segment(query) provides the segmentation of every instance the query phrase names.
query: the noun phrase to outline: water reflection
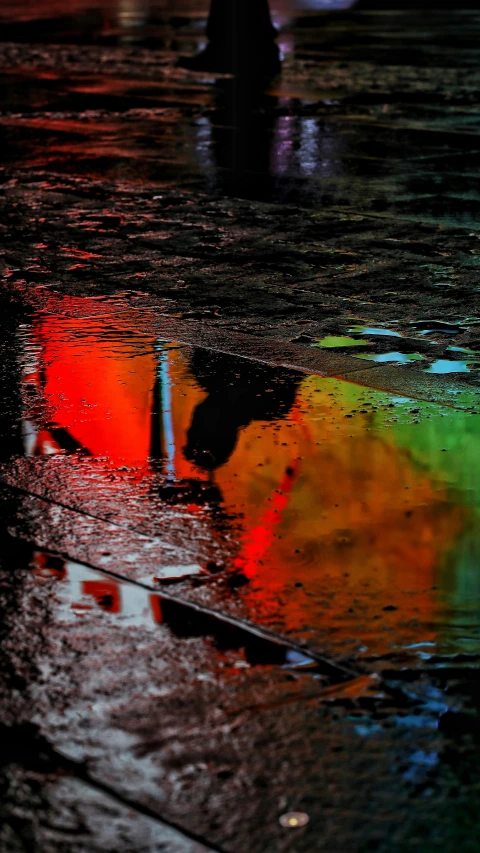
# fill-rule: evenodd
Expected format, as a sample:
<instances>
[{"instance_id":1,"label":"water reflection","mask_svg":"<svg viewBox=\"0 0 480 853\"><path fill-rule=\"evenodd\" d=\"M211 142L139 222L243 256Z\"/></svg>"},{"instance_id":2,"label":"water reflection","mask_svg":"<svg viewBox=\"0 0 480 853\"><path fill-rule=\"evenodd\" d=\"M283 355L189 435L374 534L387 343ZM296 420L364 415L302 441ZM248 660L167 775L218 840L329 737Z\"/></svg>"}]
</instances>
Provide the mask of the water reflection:
<instances>
[{"instance_id":1,"label":"water reflection","mask_svg":"<svg viewBox=\"0 0 480 853\"><path fill-rule=\"evenodd\" d=\"M197 140L195 150L201 166L208 175L210 168L214 170L211 174L212 188L243 197L269 197L272 189L271 154L274 141L278 98L273 94L255 86L249 81L224 79L216 82L214 108L210 116L200 119L196 125Z\"/></svg>"},{"instance_id":2,"label":"water reflection","mask_svg":"<svg viewBox=\"0 0 480 853\"><path fill-rule=\"evenodd\" d=\"M343 160L346 154L345 138L340 137L334 125L317 118L311 118L292 115L282 115L276 120L270 167L273 174L279 179L289 179L293 186L295 182L310 177L327 181L343 175Z\"/></svg>"},{"instance_id":3,"label":"water reflection","mask_svg":"<svg viewBox=\"0 0 480 853\"><path fill-rule=\"evenodd\" d=\"M325 195L343 195L344 174L351 170L349 148L357 143L322 106L317 116L318 92L306 91L304 82L292 93L291 84L253 80L215 79L171 69L177 55L198 49L205 21L187 5L184 18L176 5L140 0L120 0L91 6L78 1L66 11L55 2L44 2L29 8L21 22L8 20L11 15L5 10L6 40L65 42L71 44L120 45L120 51L97 69L93 56L82 59L83 75L89 66L89 74L79 82L63 76L47 81L41 76L31 80L26 90L7 81L3 99L6 110L18 117L4 125L4 157L13 162L66 174L162 184L174 180L177 186L201 186L208 191L240 197L319 204ZM297 36L287 23L280 42L294 44ZM129 44L146 46L147 54L129 55ZM44 104L44 114L31 116L30 102ZM314 116L306 106L304 99L310 99ZM344 192L351 197L352 181Z\"/></svg>"},{"instance_id":4,"label":"water reflection","mask_svg":"<svg viewBox=\"0 0 480 853\"><path fill-rule=\"evenodd\" d=\"M254 421L270 421L288 415L293 405L300 380L298 376L290 371L279 369L274 373L270 367L229 356L219 357L205 350L194 350L189 367L199 385L207 392L207 396L195 407L187 434L187 442L184 449L185 457L202 469L213 470L226 463L230 458L237 444L241 427L245 428Z\"/></svg>"},{"instance_id":5,"label":"water reflection","mask_svg":"<svg viewBox=\"0 0 480 853\"><path fill-rule=\"evenodd\" d=\"M371 651L432 641L442 648L475 647L478 642L478 545L477 524L480 490L477 448L479 421L473 414L392 397L338 380L308 377L231 357L166 343L136 331L134 321L109 319L80 320L40 316L23 335L24 444L27 455L71 457L72 480L65 482L66 494L95 462L95 483L89 485L91 501L116 503L122 517L122 480L135 483L146 515L154 495L184 505L183 536L194 544L199 530L223 552L223 566L245 578L242 596L245 606L266 622L275 616L286 631L310 624L327 640L343 642L352 634ZM195 516L195 535L191 518L202 501L214 511Z\"/></svg>"},{"instance_id":6,"label":"water reflection","mask_svg":"<svg viewBox=\"0 0 480 853\"><path fill-rule=\"evenodd\" d=\"M152 629L159 625L165 625L178 637L207 637L213 640L218 650L241 650L248 664L265 664L282 665L289 668L308 669L311 674L337 681L350 680L355 673L336 665L314 660L289 644L254 631L238 622L232 623L209 611L191 607L188 603L99 571L78 562L63 559L51 553L33 550L30 563L33 576L38 584L46 586L48 591L54 594L56 601L56 619L60 622L78 621L87 618L90 625L97 623L99 614L109 614L128 628Z\"/></svg>"},{"instance_id":7,"label":"water reflection","mask_svg":"<svg viewBox=\"0 0 480 853\"><path fill-rule=\"evenodd\" d=\"M68 561L47 552L35 551L32 556L32 573L39 584L50 584L52 580L60 582L62 587L56 589L58 601L60 605L57 609L57 619L69 621L73 618L81 618L91 612L98 610L121 617L123 623L142 628L151 627L162 622L162 604L159 596L133 584L122 584L117 579L95 571L84 565L72 561Z\"/></svg>"},{"instance_id":8,"label":"water reflection","mask_svg":"<svg viewBox=\"0 0 480 853\"><path fill-rule=\"evenodd\" d=\"M325 188L342 177L344 170L343 162L347 153L345 138L340 135L335 124L315 117L302 117L290 113L294 110L294 102L278 94L275 88L269 89L258 88L249 81L235 80L219 80L215 85L214 108L210 114L195 121L195 153L200 166L205 173L211 191L220 191L243 198L270 199L274 194L277 198L294 199L300 191L304 199L313 190L306 182L312 179L324 182Z\"/></svg>"}]
</instances>

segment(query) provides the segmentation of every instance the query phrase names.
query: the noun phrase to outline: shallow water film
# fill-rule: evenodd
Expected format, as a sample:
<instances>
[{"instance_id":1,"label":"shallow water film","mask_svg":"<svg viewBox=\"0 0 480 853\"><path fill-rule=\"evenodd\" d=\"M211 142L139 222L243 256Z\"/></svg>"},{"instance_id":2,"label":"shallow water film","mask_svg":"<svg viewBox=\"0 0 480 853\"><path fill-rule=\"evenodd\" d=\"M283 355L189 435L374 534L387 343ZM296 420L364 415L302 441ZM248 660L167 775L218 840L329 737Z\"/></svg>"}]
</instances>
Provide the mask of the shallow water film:
<instances>
[{"instance_id":1,"label":"shallow water film","mask_svg":"<svg viewBox=\"0 0 480 853\"><path fill-rule=\"evenodd\" d=\"M1 478L4 513L4 607L5 665L11 687L5 723L16 786L41 820L55 819L59 808L83 810L92 834L105 795L122 826L122 812L130 809L129 830L148 847L152 821L173 844L223 850L226 826L245 843L283 844L282 832L297 828L308 851L318 820L318 773L343 777L332 811L343 811L355 773L363 780L361 797L398 803L398 784L407 799L421 789L428 810L451 783L449 741L473 726L474 677L479 651L478 511L479 505L478 414L474 399L442 405L374 390L351 380L313 375L174 341L150 332L135 309L102 313L102 302L76 300L78 317L40 311L12 329L11 407L1 426L5 433ZM240 772L255 829L241 829L234 804ZM233 818L210 835L218 791ZM38 803L30 787L32 773L49 780ZM205 796L202 818L185 819L185 809ZM307 737L314 764L295 741ZM94 808L86 792L98 791ZM108 838L118 845L118 826ZM269 808L268 827L259 815Z\"/></svg>"},{"instance_id":2,"label":"shallow water film","mask_svg":"<svg viewBox=\"0 0 480 853\"><path fill-rule=\"evenodd\" d=\"M268 0L253 0L211 0L192 0L2 0L0 18L0 853L478 853L480 737L480 474L479 103L480 12L474 0L376 0Z\"/></svg>"},{"instance_id":3,"label":"shallow water film","mask_svg":"<svg viewBox=\"0 0 480 853\"><path fill-rule=\"evenodd\" d=\"M160 538L164 547L172 535L172 559L159 562L156 572L164 580L209 573L245 585L240 596L246 615L300 633L306 624L325 643L344 646L352 635L364 654L411 646L423 652L470 651L477 649L479 589L476 532L480 499L480 460L476 454L480 421L473 406L461 410L388 395L345 380L308 376L235 357L157 339L136 332L134 322L41 315L18 331L21 377L23 454L5 466L3 474L12 486L28 485L35 476L35 494L63 500L82 514L95 515ZM146 564L138 543L133 576L155 583L147 568L152 542L146 541ZM131 561L122 548L108 556L116 571ZM181 524L181 548L178 558L171 526ZM61 536L61 525L50 534Z\"/></svg>"}]
</instances>

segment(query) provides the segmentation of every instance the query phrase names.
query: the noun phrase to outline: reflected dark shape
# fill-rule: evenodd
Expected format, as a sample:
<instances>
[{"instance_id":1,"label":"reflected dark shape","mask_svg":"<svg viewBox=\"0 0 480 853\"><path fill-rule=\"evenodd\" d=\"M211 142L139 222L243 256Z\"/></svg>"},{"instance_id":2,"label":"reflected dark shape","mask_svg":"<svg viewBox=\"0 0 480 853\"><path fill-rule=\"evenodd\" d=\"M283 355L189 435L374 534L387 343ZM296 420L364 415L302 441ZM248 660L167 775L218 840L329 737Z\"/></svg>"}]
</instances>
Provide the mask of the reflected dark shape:
<instances>
[{"instance_id":1,"label":"reflected dark shape","mask_svg":"<svg viewBox=\"0 0 480 853\"><path fill-rule=\"evenodd\" d=\"M279 50L275 42L276 31L272 24L268 0L211 0L211 4L206 32L209 42L205 50L197 56L181 58L179 64L192 70L209 71L238 74L254 78L260 75L269 75L278 73L280 69Z\"/></svg>"},{"instance_id":2,"label":"reflected dark shape","mask_svg":"<svg viewBox=\"0 0 480 853\"><path fill-rule=\"evenodd\" d=\"M218 171L221 191L234 196L270 199L272 189L271 166L272 151L275 135L276 113L278 98L265 90L240 79L218 81L216 88L216 96L215 109L211 117L211 150Z\"/></svg>"},{"instance_id":3,"label":"reflected dark shape","mask_svg":"<svg viewBox=\"0 0 480 853\"><path fill-rule=\"evenodd\" d=\"M208 395L195 409L187 435L187 444L184 449L185 457L205 470L215 470L229 459L237 443L239 429L246 426L253 420L273 420L287 415L293 404L302 377L292 372L222 354L221 356L198 348L193 354L190 367L193 375Z\"/></svg>"},{"instance_id":4,"label":"reflected dark shape","mask_svg":"<svg viewBox=\"0 0 480 853\"><path fill-rule=\"evenodd\" d=\"M68 453L72 453L81 452L85 455L92 455L90 451L78 442L75 438L66 428L59 426L54 423L48 423L45 426L56 443L61 449Z\"/></svg>"},{"instance_id":5,"label":"reflected dark shape","mask_svg":"<svg viewBox=\"0 0 480 853\"><path fill-rule=\"evenodd\" d=\"M180 602L163 599L161 603L162 622L179 638L200 637L212 637L217 648L223 651L244 649L247 662L253 665L284 665L287 661L288 648L281 644L269 639L251 635L241 627L222 622L207 613L195 610L191 607Z\"/></svg>"},{"instance_id":6,"label":"reflected dark shape","mask_svg":"<svg viewBox=\"0 0 480 853\"><path fill-rule=\"evenodd\" d=\"M33 551L26 549L25 554L35 580L40 585L53 581L62 582L64 596L70 601L70 613L87 612L94 610L125 617L126 615L138 625L149 624L152 619L154 624L167 626L178 638L203 637L213 640L216 648L222 651L231 650L244 650L247 661L251 664L277 665L306 668L331 678L337 682L356 676L354 671L322 656L304 652L295 642L224 613L187 600L134 583L86 564L70 561L54 553L37 549ZM90 602L95 602L94 609Z\"/></svg>"},{"instance_id":7,"label":"reflected dark shape","mask_svg":"<svg viewBox=\"0 0 480 853\"><path fill-rule=\"evenodd\" d=\"M152 460L163 461L162 434L163 430L162 419L162 409L161 382L157 367L157 373L153 389L153 393L151 417L151 428L150 451L150 456Z\"/></svg>"},{"instance_id":8,"label":"reflected dark shape","mask_svg":"<svg viewBox=\"0 0 480 853\"><path fill-rule=\"evenodd\" d=\"M2 343L2 357L0 361L0 394L2 401L0 409L0 463L5 463L13 457L23 454L23 446L21 429L22 417L21 384L21 373L18 358L18 327L25 319L25 312L18 304L6 298L0 298L0 339Z\"/></svg>"},{"instance_id":9,"label":"reflected dark shape","mask_svg":"<svg viewBox=\"0 0 480 853\"><path fill-rule=\"evenodd\" d=\"M310 674L315 673L330 680L334 683L341 683L355 677L356 673L348 668L322 657L312 658L279 637L261 635L261 633L233 621L229 622L228 617L196 607L190 603L157 596L157 621L166 625L178 638L203 637L211 637L217 649L221 651L234 650L243 650L247 662L251 665L266 665L308 669Z\"/></svg>"},{"instance_id":10,"label":"reflected dark shape","mask_svg":"<svg viewBox=\"0 0 480 853\"><path fill-rule=\"evenodd\" d=\"M349 156L347 143L334 122L322 117L296 115L275 92L274 88L238 77L218 79L215 85L215 99L213 111L196 122L195 148L199 165L207 180L207 188L210 193L269 202L276 201L298 204L310 203L334 191L344 183L345 159Z\"/></svg>"}]
</instances>

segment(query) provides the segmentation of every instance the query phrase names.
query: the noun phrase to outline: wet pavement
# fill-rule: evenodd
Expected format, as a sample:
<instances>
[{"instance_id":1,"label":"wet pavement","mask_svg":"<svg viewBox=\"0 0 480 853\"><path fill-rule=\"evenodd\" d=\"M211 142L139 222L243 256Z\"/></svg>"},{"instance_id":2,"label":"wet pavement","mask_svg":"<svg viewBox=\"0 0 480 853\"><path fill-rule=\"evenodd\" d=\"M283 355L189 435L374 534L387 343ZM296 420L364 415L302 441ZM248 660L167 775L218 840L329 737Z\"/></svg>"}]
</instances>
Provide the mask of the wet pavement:
<instances>
[{"instance_id":1,"label":"wet pavement","mask_svg":"<svg viewBox=\"0 0 480 853\"><path fill-rule=\"evenodd\" d=\"M162 317L89 299L72 301L59 299L46 311L5 315L4 337L11 345L3 370L10 389L2 422L4 454L0 473L3 520L3 726L9 769L6 778L4 849L133 850L312 850L319 836L331 850L442 849L445 833L467 844L473 796L469 773L476 756L476 683L479 647L478 521L477 408L465 400L447 405L390 394L338 376L321 376L176 342L161 332ZM432 814L447 795L455 797L455 809L432 823ZM283 814L306 813L309 822L292 828Z\"/></svg>"},{"instance_id":2,"label":"wet pavement","mask_svg":"<svg viewBox=\"0 0 480 853\"><path fill-rule=\"evenodd\" d=\"M3 259L7 284L31 291L33 284L75 293L111 294L120 288L145 291L157 297L162 311L203 313L223 328L244 330L285 341L301 337L303 344L331 335L346 335L351 325L399 324L404 333L411 322L475 320L458 345L478 350L478 127L478 11L466 6L453 17L449 8L374 8L366 2L343 12L324 12L322 3L282 3L273 7L283 59L282 75L262 90L226 78L190 72L174 66L180 54L192 54L204 43L205 6L188 3L76 3L69 8L47 1L3 6L0 50ZM440 361L451 341L443 337L430 350Z\"/></svg>"},{"instance_id":3,"label":"wet pavement","mask_svg":"<svg viewBox=\"0 0 480 853\"><path fill-rule=\"evenodd\" d=\"M2 481L19 493L19 536L41 538L46 546L145 583L176 582L226 606L224 585L237 590L231 604L255 621L296 633L311 622L309 643L339 645L345 655L364 648L364 654L424 644L437 653L474 650L477 640L476 515L479 505L476 448L480 423L476 406L446 406L393 395L338 378L315 376L168 341L140 332L137 313L88 318L89 299L80 318L43 313L20 325L16 333L21 374L19 431L23 449L2 468ZM59 510L66 523L49 530Z\"/></svg>"},{"instance_id":4,"label":"wet pavement","mask_svg":"<svg viewBox=\"0 0 480 853\"><path fill-rule=\"evenodd\" d=\"M0 462L2 643L0 685L0 848L8 853L118 853L274 853L478 851L479 661L480 365L480 309L477 280L478 11L465 3L454 17L449 9L300 1L272 3L283 60L282 75L264 88L176 67L178 55L193 53L204 44L205 4L193 2L22 2L0 8L1 260Z\"/></svg>"}]
</instances>

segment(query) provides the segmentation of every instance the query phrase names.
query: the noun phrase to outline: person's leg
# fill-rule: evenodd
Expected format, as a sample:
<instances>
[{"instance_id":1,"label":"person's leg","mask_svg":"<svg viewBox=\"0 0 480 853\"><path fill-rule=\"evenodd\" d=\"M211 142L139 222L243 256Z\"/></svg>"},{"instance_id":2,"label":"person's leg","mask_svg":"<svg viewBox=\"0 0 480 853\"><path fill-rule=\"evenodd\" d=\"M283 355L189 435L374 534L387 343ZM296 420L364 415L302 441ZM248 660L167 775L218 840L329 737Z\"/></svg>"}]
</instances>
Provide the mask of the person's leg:
<instances>
[{"instance_id":1,"label":"person's leg","mask_svg":"<svg viewBox=\"0 0 480 853\"><path fill-rule=\"evenodd\" d=\"M278 47L275 42L276 31L272 24L268 0L212 0L207 27L208 46L199 56L182 59L181 64L192 69L209 70L231 73L253 74L278 72L280 68Z\"/></svg>"},{"instance_id":2,"label":"person's leg","mask_svg":"<svg viewBox=\"0 0 480 853\"><path fill-rule=\"evenodd\" d=\"M207 28L207 33L210 43L223 42L229 39L240 41L250 40L265 43L273 40L277 34L272 24L267 0L211 0L211 4Z\"/></svg>"}]
</instances>

